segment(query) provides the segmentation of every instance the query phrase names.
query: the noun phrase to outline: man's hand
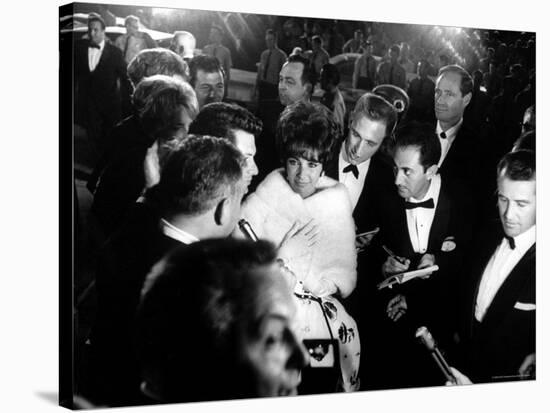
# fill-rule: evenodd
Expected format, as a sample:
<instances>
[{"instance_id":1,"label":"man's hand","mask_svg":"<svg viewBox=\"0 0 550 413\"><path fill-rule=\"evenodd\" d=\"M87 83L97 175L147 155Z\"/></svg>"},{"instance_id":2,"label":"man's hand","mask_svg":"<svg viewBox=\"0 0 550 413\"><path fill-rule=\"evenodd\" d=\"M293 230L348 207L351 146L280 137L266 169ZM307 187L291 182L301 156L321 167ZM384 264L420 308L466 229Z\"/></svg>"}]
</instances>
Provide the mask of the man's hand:
<instances>
[{"instance_id":1,"label":"man's hand","mask_svg":"<svg viewBox=\"0 0 550 413\"><path fill-rule=\"evenodd\" d=\"M532 354L527 355L523 362L522 363L518 371L521 376L523 376L522 378L528 379L535 378L536 374L536 353L532 353Z\"/></svg>"},{"instance_id":2,"label":"man's hand","mask_svg":"<svg viewBox=\"0 0 550 413\"><path fill-rule=\"evenodd\" d=\"M387 308L387 314L390 319L395 322L401 318L406 312L408 308L407 306L406 297L403 295L399 294L389 301Z\"/></svg>"},{"instance_id":3,"label":"man's hand","mask_svg":"<svg viewBox=\"0 0 550 413\"><path fill-rule=\"evenodd\" d=\"M155 185L160 181L160 165L158 153L158 145L156 141L147 151L144 161L143 165L145 178L145 188L150 188Z\"/></svg>"},{"instance_id":4,"label":"man's hand","mask_svg":"<svg viewBox=\"0 0 550 413\"><path fill-rule=\"evenodd\" d=\"M424 254L421 258L417 267L417 269L420 269L429 267L435 265L435 256L432 254Z\"/></svg>"},{"instance_id":5,"label":"man's hand","mask_svg":"<svg viewBox=\"0 0 550 413\"><path fill-rule=\"evenodd\" d=\"M409 268L410 260L403 257L396 257L399 259L389 256L384 263L382 267L382 273L385 278L399 273L406 272Z\"/></svg>"},{"instance_id":6,"label":"man's hand","mask_svg":"<svg viewBox=\"0 0 550 413\"><path fill-rule=\"evenodd\" d=\"M301 250L312 248L317 242L318 234L318 228L314 223L312 219L303 225L297 220L286 233L278 248L278 257L289 257L302 255Z\"/></svg>"},{"instance_id":7,"label":"man's hand","mask_svg":"<svg viewBox=\"0 0 550 413\"><path fill-rule=\"evenodd\" d=\"M449 367L453 375L456 380L456 384L449 381L446 382L446 386L461 385L466 385L473 384L471 380L469 378L453 367Z\"/></svg>"},{"instance_id":8,"label":"man's hand","mask_svg":"<svg viewBox=\"0 0 550 413\"><path fill-rule=\"evenodd\" d=\"M355 243L357 251L358 252L360 252L370 245L371 242L375 235L379 232L379 228L378 227L371 231L365 233L357 234L355 239Z\"/></svg>"}]
</instances>

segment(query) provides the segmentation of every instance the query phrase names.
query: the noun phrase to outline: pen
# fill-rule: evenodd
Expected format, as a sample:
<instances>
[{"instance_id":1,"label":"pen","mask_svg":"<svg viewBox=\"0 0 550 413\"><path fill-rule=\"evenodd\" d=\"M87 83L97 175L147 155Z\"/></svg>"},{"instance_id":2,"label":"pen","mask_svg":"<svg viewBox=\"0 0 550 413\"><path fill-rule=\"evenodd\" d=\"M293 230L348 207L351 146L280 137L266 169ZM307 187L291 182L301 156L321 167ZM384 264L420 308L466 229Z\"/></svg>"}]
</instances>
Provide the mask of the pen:
<instances>
[{"instance_id":1,"label":"pen","mask_svg":"<svg viewBox=\"0 0 550 413\"><path fill-rule=\"evenodd\" d=\"M382 245L382 247L387 254L391 257L398 261L400 263L404 265L405 264L405 260L402 258L397 256L388 248L384 245Z\"/></svg>"}]
</instances>

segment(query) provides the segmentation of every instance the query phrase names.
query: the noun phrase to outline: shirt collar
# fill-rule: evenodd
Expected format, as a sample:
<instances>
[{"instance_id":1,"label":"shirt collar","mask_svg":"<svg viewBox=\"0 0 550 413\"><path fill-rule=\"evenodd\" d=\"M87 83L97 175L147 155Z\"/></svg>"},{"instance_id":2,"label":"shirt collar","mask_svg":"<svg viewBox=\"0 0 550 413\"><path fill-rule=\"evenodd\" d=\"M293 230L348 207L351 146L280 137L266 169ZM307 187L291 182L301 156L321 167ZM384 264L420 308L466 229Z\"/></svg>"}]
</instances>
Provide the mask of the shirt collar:
<instances>
[{"instance_id":1,"label":"shirt collar","mask_svg":"<svg viewBox=\"0 0 550 413\"><path fill-rule=\"evenodd\" d=\"M175 240L185 244L190 244L199 241L199 239L193 235L173 225L163 218L161 218L161 229L163 234Z\"/></svg>"},{"instance_id":2,"label":"shirt collar","mask_svg":"<svg viewBox=\"0 0 550 413\"><path fill-rule=\"evenodd\" d=\"M456 135L463 122L463 118L461 118L456 124L444 132L447 138L453 140ZM438 138L440 135L442 131L443 133L443 130L441 126L440 121L437 121L436 134L437 132Z\"/></svg>"},{"instance_id":3,"label":"shirt collar","mask_svg":"<svg viewBox=\"0 0 550 413\"><path fill-rule=\"evenodd\" d=\"M515 243L515 250L522 254L526 252L536 241L536 225L534 225L526 231L516 237L512 237Z\"/></svg>"}]
</instances>

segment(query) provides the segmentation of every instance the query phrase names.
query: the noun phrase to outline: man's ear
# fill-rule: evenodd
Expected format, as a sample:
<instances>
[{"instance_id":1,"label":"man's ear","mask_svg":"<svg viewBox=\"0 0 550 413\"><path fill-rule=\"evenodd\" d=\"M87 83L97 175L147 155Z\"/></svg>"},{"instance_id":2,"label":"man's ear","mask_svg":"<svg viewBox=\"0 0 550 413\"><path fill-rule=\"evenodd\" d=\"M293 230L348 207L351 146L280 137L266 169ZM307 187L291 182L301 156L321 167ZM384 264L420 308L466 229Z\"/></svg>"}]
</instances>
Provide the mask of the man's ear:
<instances>
[{"instance_id":1,"label":"man's ear","mask_svg":"<svg viewBox=\"0 0 550 413\"><path fill-rule=\"evenodd\" d=\"M215 208L214 213L214 217L216 225L221 226L222 226L226 223L228 218L229 204L230 200L226 197L222 197L218 202Z\"/></svg>"},{"instance_id":2,"label":"man's ear","mask_svg":"<svg viewBox=\"0 0 550 413\"><path fill-rule=\"evenodd\" d=\"M305 84L305 87L307 95L311 97L311 96L313 92L313 85L309 82Z\"/></svg>"},{"instance_id":3,"label":"man's ear","mask_svg":"<svg viewBox=\"0 0 550 413\"><path fill-rule=\"evenodd\" d=\"M470 102L472 97L472 93L471 92L467 94L463 97L463 101L464 109Z\"/></svg>"}]
</instances>

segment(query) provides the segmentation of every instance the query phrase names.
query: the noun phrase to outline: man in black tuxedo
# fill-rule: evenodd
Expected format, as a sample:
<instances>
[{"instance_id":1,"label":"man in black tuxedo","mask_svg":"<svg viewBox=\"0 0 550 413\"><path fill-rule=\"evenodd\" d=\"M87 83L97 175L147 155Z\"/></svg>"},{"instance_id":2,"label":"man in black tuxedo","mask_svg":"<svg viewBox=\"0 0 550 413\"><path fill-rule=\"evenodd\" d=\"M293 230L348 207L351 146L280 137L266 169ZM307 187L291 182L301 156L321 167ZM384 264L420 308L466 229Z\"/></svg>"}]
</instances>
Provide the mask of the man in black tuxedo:
<instances>
[{"instance_id":1,"label":"man in black tuxedo","mask_svg":"<svg viewBox=\"0 0 550 413\"><path fill-rule=\"evenodd\" d=\"M242 154L225 139L190 135L179 147L169 154L161 173L160 182L146 192L145 201L136 203L126 221L107 242L99 253L96 280L98 299L98 314L91 338L94 354L98 388L96 396L100 404L115 405L138 404L142 402L139 391L139 378L132 344L133 322L144 279L155 263L176 245L189 244L201 239L226 237L232 232L240 215L240 204L246 189L242 169Z\"/></svg>"},{"instance_id":2,"label":"man in black tuxedo","mask_svg":"<svg viewBox=\"0 0 550 413\"><path fill-rule=\"evenodd\" d=\"M88 38L78 41L75 46L74 66L75 74L75 122L83 125L98 155L101 155L106 146L106 137L110 130L121 119L122 101L127 102L130 97L120 91L131 90L126 70L126 64L120 50L105 38L105 23L99 15L92 13L88 19Z\"/></svg>"},{"instance_id":3,"label":"man in black tuxedo","mask_svg":"<svg viewBox=\"0 0 550 413\"><path fill-rule=\"evenodd\" d=\"M326 171L327 175L343 183L348 190L353 208L353 212L357 233L363 233L374 229L378 224L378 212L379 190L384 187L391 187L393 177L390 163L380 156L379 151L388 136L392 134L397 121L397 113L392 105L385 99L370 92L363 95L357 102L353 111L350 116L350 123L349 132L340 146L337 154L328 166ZM363 247L370 239L366 237L358 237L358 247Z\"/></svg>"},{"instance_id":4,"label":"man in black tuxedo","mask_svg":"<svg viewBox=\"0 0 550 413\"><path fill-rule=\"evenodd\" d=\"M379 291L375 298L377 308L369 316L371 327L376 325L383 338L381 347L402 370L399 377L387 376L385 386L390 387L444 384L430 361L414 341L416 328L426 325L441 344L450 344L456 318L456 285L464 249L470 238L470 228L468 199L458 196L444 178L439 175L437 163L440 158L440 146L430 124L411 122L398 130L393 155L396 191L387 191L382 198L385 213L381 214L380 231L374 241L372 252L384 277L437 265L440 269L431 273L427 279L414 279L396 287ZM381 247L386 246L395 255L389 256ZM417 374L421 365L422 374Z\"/></svg>"},{"instance_id":5,"label":"man in black tuxedo","mask_svg":"<svg viewBox=\"0 0 550 413\"><path fill-rule=\"evenodd\" d=\"M535 153L526 149L504 155L497 167L497 191L500 222L497 229L487 232L480 238L476 256L472 264L471 279L464 296L463 321L460 337L465 360L456 364L473 382L488 382L527 379L534 378L536 311L535 276L536 264L536 186ZM457 377L461 384L470 381L458 372Z\"/></svg>"},{"instance_id":6,"label":"man in black tuxedo","mask_svg":"<svg viewBox=\"0 0 550 413\"><path fill-rule=\"evenodd\" d=\"M464 112L471 101L474 87L473 79L467 71L458 65L449 65L441 68L436 81L434 107L437 121L436 126L436 131L441 147L441 156L438 164L440 174L449 184L468 192L477 205L476 214L479 223L493 210L494 200L491 195L494 191L494 168L498 160L493 155L494 151L489 146L485 130L475 130L463 120Z\"/></svg>"},{"instance_id":7,"label":"man in black tuxedo","mask_svg":"<svg viewBox=\"0 0 550 413\"><path fill-rule=\"evenodd\" d=\"M479 161L479 142L476 142L476 135L463 122L464 111L471 101L473 88L473 80L467 71L457 65L449 65L441 68L436 81L434 108L437 120L436 131L441 147L441 156L438 162L439 172L442 177L453 180L457 179L464 180L469 183L475 179Z\"/></svg>"}]
</instances>

